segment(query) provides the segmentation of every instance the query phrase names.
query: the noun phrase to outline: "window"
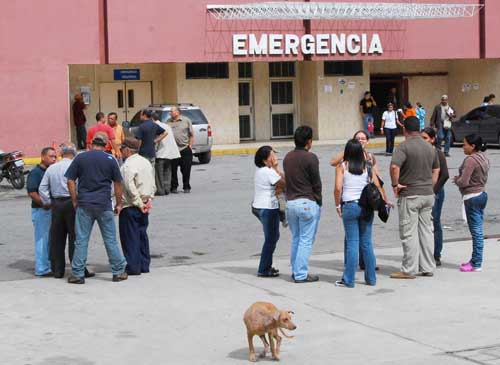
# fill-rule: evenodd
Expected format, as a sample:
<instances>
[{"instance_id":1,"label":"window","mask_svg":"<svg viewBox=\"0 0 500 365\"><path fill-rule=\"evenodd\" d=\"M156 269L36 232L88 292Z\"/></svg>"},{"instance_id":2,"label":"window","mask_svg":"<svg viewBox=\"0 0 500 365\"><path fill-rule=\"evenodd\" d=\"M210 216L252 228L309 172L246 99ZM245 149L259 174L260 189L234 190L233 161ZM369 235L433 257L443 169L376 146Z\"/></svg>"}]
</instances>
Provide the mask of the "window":
<instances>
[{"instance_id":1,"label":"window","mask_svg":"<svg viewBox=\"0 0 500 365\"><path fill-rule=\"evenodd\" d=\"M272 77L295 77L295 63L293 62L272 62L270 63L269 64L269 76Z\"/></svg>"},{"instance_id":2,"label":"window","mask_svg":"<svg viewBox=\"0 0 500 365\"><path fill-rule=\"evenodd\" d=\"M222 62L218 63L186 63L186 79L224 79L229 77L229 64L226 62Z\"/></svg>"},{"instance_id":3,"label":"window","mask_svg":"<svg viewBox=\"0 0 500 365\"><path fill-rule=\"evenodd\" d=\"M272 114L272 129L273 137L288 137L293 135L294 131L293 114L291 113L284 113L280 114Z\"/></svg>"},{"instance_id":4,"label":"window","mask_svg":"<svg viewBox=\"0 0 500 365\"><path fill-rule=\"evenodd\" d=\"M181 107L180 111L181 113L181 117L184 116L191 120L192 124L193 125L208 124L208 121L200 109L182 109ZM162 122L166 123L171 116L169 110L162 112L161 119Z\"/></svg>"},{"instance_id":5,"label":"window","mask_svg":"<svg viewBox=\"0 0 500 365\"><path fill-rule=\"evenodd\" d=\"M240 135L240 139L250 139L251 137L250 115L240 115L239 118Z\"/></svg>"},{"instance_id":6,"label":"window","mask_svg":"<svg viewBox=\"0 0 500 365\"><path fill-rule=\"evenodd\" d=\"M248 62L244 63L239 63L238 66L238 77L241 78L252 78L252 63Z\"/></svg>"},{"instance_id":7,"label":"window","mask_svg":"<svg viewBox=\"0 0 500 365\"><path fill-rule=\"evenodd\" d=\"M249 106L250 104L250 83L246 82L241 82L238 84L239 90L239 94L238 92L239 100L239 106Z\"/></svg>"},{"instance_id":8,"label":"window","mask_svg":"<svg viewBox=\"0 0 500 365\"><path fill-rule=\"evenodd\" d=\"M273 105L284 104L293 104L293 81L282 81L278 82L274 80L271 84L271 102Z\"/></svg>"},{"instance_id":9,"label":"window","mask_svg":"<svg viewBox=\"0 0 500 365\"><path fill-rule=\"evenodd\" d=\"M349 76L363 76L363 61L324 61L324 76L336 76L340 75Z\"/></svg>"}]
</instances>

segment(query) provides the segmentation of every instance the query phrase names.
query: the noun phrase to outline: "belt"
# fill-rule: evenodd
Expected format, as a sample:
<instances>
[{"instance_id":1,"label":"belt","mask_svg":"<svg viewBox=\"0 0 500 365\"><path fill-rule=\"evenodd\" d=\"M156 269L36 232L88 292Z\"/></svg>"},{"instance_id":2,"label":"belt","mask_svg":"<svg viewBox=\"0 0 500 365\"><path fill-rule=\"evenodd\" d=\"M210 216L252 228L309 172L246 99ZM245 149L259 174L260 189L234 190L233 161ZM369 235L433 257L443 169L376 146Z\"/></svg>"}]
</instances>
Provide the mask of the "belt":
<instances>
[{"instance_id":1,"label":"belt","mask_svg":"<svg viewBox=\"0 0 500 365\"><path fill-rule=\"evenodd\" d=\"M69 196L65 197L55 197L52 199L60 201L65 201L71 199L71 197Z\"/></svg>"},{"instance_id":2,"label":"belt","mask_svg":"<svg viewBox=\"0 0 500 365\"><path fill-rule=\"evenodd\" d=\"M359 200L350 200L352 201L347 201L340 203L343 205L350 204L359 203Z\"/></svg>"}]
</instances>

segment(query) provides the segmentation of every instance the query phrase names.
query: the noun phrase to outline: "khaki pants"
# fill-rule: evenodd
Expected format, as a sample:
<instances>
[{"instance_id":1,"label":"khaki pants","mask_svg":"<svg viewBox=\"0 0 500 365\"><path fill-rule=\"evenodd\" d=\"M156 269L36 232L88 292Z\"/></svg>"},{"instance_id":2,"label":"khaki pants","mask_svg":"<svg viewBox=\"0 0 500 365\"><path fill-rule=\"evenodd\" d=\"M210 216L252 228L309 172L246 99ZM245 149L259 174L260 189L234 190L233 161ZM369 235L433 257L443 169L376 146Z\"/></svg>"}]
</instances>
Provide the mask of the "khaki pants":
<instances>
[{"instance_id":1,"label":"khaki pants","mask_svg":"<svg viewBox=\"0 0 500 365\"><path fill-rule=\"evenodd\" d=\"M400 239L402 240L403 252L402 272L410 274L416 274L419 272L433 272L435 268L435 261L433 255L434 241L432 219L432 209L434 202L434 195L418 196L400 197L398 201L399 221Z\"/></svg>"}]
</instances>

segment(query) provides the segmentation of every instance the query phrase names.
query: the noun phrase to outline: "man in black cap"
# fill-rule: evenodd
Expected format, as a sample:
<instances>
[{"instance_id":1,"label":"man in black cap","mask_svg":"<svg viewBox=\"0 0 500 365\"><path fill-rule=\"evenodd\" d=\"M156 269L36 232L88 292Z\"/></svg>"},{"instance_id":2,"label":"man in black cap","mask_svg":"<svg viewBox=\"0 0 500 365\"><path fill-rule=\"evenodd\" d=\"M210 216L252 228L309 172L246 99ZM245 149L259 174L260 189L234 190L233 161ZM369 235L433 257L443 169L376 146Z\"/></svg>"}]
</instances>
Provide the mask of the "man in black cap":
<instances>
[{"instance_id":1,"label":"man in black cap","mask_svg":"<svg viewBox=\"0 0 500 365\"><path fill-rule=\"evenodd\" d=\"M65 175L68 180L68 187L73 205L76 210L75 231L76 235L74 256L72 262L72 275L68 278L68 282L74 284L85 284L84 273L87 258L88 244L94 222L97 220L108 256L114 282L126 280L128 276L125 271L126 261L119 248L116 236L116 230L111 201L111 186L113 182L116 201L115 214L119 214L122 208L122 188L121 183L122 179L116 159L111 155L104 152L108 141L106 135L97 133L91 142L91 150L77 155L68 169ZM78 192L77 194L76 180L78 180Z\"/></svg>"}]
</instances>

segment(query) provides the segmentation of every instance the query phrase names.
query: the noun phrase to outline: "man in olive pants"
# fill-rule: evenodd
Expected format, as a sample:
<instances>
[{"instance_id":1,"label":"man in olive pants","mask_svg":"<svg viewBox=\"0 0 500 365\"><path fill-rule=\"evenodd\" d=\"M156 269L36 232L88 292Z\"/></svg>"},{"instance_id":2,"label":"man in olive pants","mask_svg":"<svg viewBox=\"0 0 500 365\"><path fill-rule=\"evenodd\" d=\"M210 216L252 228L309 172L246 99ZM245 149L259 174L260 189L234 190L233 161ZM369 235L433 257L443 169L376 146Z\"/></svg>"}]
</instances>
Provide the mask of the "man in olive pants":
<instances>
[{"instance_id":1,"label":"man in olive pants","mask_svg":"<svg viewBox=\"0 0 500 365\"><path fill-rule=\"evenodd\" d=\"M423 276L433 276L435 265L433 253L434 244L432 214L432 209L434 202L433 186L437 181L439 173L439 161L438 156L434 148L422 138L419 131L420 123L417 117L409 117L404 122L406 140L395 150L391 163L390 169L392 185L395 195L398 199L399 225L400 236L403 248L403 259L401 271L391 274L391 278L398 279L414 279L416 274Z\"/></svg>"}]
</instances>

